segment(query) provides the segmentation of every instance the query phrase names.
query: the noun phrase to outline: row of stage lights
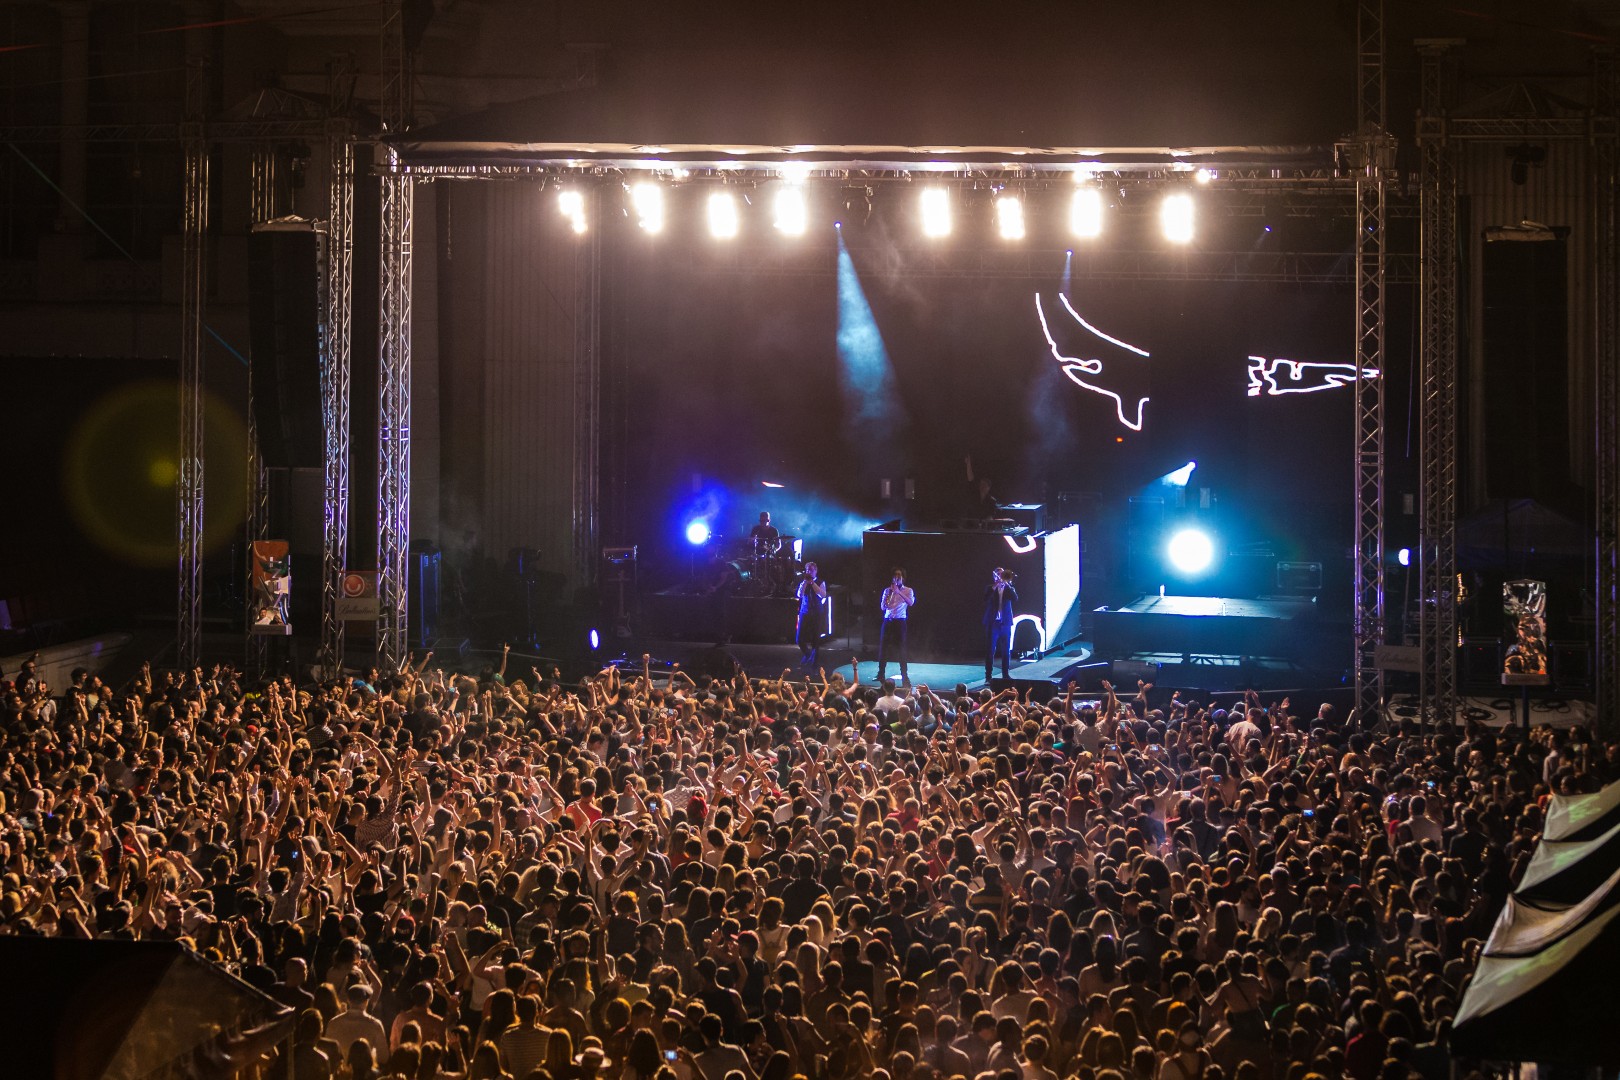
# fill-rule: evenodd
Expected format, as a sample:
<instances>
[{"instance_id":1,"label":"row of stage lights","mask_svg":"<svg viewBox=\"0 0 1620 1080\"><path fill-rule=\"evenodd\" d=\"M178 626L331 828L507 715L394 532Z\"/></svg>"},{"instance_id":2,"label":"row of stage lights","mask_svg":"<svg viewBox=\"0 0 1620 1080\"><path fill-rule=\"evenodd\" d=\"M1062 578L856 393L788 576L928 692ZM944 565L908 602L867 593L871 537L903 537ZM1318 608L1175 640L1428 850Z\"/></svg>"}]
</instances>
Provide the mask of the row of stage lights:
<instances>
[{"instance_id":1,"label":"row of stage lights","mask_svg":"<svg viewBox=\"0 0 1620 1080\"><path fill-rule=\"evenodd\" d=\"M1105 210L1104 190L1082 173L1069 201L1069 230L1076 239L1093 239L1103 234ZM788 179L778 183L772 197L773 229L784 236L802 236L810 229L810 205L804 182ZM1159 204L1160 226L1165 239L1174 244L1190 244L1195 234L1196 204L1191 192L1183 188L1164 193ZM940 240L952 234L954 213L950 188L930 184L918 192L918 213L923 236ZM664 187L656 181L644 180L628 184L630 208L641 230L649 234L662 233L666 222ZM708 231L714 239L727 240L739 237L744 222L738 193L724 188L710 193L706 205ZM1024 203L1019 195L1002 188L994 194L993 207L996 230L1005 241L1023 240L1026 235ZM558 194L558 208L575 233L584 233L588 227L586 199L578 188L562 188ZM1198 183L1207 184L1214 175L1208 170L1200 169L1193 176Z\"/></svg>"}]
</instances>

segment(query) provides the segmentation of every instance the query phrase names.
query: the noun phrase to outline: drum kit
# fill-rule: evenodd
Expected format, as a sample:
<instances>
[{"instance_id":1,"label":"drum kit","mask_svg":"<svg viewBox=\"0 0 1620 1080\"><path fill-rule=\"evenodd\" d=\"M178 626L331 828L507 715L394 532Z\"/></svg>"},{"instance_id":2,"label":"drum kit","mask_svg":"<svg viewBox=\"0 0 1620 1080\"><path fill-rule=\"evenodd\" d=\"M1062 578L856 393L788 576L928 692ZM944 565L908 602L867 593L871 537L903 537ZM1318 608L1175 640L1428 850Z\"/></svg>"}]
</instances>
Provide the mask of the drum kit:
<instances>
[{"instance_id":1,"label":"drum kit","mask_svg":"<svg viewBox=\"0 0 1620 1080\"><path fill-rule=\"evenodd\" d=\"M712 591L725 594L762 597L790 595L803 567L803 543L801 538L785 535L776 538L744 537L731 544L715 544L716 562Z\"/></svg>"}]
</instances>

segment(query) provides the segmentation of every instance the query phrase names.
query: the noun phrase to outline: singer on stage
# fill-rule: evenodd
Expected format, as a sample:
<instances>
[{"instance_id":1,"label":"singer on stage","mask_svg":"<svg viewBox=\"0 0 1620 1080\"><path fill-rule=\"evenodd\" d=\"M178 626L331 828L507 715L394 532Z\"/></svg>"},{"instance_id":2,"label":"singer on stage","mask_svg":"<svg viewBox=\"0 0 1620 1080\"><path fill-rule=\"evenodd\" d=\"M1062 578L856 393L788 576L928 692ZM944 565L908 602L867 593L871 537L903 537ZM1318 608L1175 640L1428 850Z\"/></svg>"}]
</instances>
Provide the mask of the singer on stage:
<instances>
[{"instance_id":1,"label":"singer on stage","mask_svg":"<svg viewBox=\"0 0 1620 1080\"><path fill-rule=\"evenodd\" d=\"M882 620L879 639L878 658L878 683L884 682L890 649L895 649L903 685L909 686L907 635L909 610L916 602L915 591L905 584L903 568L895 568L892 572L891 584L884 589L881 598Z\"/></svg>"},{"instance_id":2,"label":"singer on stage","mask_svg":"<svg viewBox=\"0 0 1620 1080\"><path fill-rule=\"evenodd\" d=\"M1010 679L1010 651L1015 605L1019 596L1012 582L1016 575L1000 566L993 570L992 584L986 588L983 621L986 638L985 680L992 680L995 660L999 655L1003 679Z\"/></svg>"},{"instance_id":3,"label":"singer on stage","mask_svg":"<svg viewBox=\"0 0 1620 1080\"><path fill-rule=\"evenodd\" d=\"M801 666L815 671L819 645L827 639L827 584L818 578L818 565L814 562L807 562L796 589L799 606L796 640L802 653Z\"/></svg>"}]
</instances>

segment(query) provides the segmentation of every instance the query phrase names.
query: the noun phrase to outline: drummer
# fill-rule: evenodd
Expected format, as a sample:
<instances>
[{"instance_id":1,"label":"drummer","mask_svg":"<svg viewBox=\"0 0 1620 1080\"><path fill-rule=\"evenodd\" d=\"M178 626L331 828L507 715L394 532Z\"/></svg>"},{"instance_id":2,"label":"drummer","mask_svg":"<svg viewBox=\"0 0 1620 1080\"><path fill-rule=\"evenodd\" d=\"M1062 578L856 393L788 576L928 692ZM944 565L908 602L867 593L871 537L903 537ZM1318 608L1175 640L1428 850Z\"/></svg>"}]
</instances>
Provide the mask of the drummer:
<instances>
[{"instance_id":1,"label":"drummer","mask_svg":"<svg viewBox=\"0 0 1620 1080\"><path fill-rule=\"evenodd\" d=\"M779 530L772 524L769 512L763 510L759 515L759 521L751 530L750 537L756 555L768 555L775 554L779 545L780 537Z\"/></svg>"}]
</instances>

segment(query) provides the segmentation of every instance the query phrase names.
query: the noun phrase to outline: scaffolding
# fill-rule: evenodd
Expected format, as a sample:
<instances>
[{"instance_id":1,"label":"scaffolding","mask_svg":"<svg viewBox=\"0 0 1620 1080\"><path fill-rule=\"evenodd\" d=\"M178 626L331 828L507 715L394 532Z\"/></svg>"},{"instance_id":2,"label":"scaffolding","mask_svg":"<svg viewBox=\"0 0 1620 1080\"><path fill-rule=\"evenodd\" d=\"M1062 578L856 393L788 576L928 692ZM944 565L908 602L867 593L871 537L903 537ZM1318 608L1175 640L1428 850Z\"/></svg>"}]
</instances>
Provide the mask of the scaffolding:
<instances>
[{"instance_id":1,"label":"scaffolding","mask_svg":"<svg viewBox=\"0 0 1620 1080\"><path fill-rule=\"evenodd\" d=\"M1419 41L1421 61L1421 105L1416 135L1421 152L1420 201L1420 324L1419 419L1421 428L1419 575L1420 706L1425 720L1436 724L1455 720L1458 705L1457 662L1458 636L1456 532L1458 497L1458 381L1456 321L1458 308L1457 185L1453 147L1446 128L1456 80L1456 39Z\"/></svg>"},{"instance_id":2,"label":"scaffolding","mask_svg":"<svg viewBox=\"0 0 1620 1080\"><path fill-rule=\"evenodd\" d=\"M1594 331L1595 397L1595 566L1594 585L1597 617L1594 683L1599 717L1612 733L1620 703L1620 415L1620 372L1616 336L1620 331L1620 293L1616 263L1620 256L1617 244L1617 138L1620 134L1620 92L1613 48L1594 49L1590 127L1593 192Z\"/></svg>"},{"instance_id":3,"label":"scaffolding","mask_svg":"<svg viewBox=\"0 0 1620 1080\"><path fill-rule=\"evenodd\" d=\"M248 397L247 404L248 454L246 483L247 517L245 536L245 564L241 569L245 576L251 573L253 542L267 539L270 525L268 474L260 447L254 386L254 357L251 347L248 352ZM276 193L276 170L277 156L272 143L258 142L252 146L250 188L252 224L256 226L271 221L277 216ZM268 641L264 636L254 633L254 599L249 593L244 601L244 651L248 673L262 675L267 665Z\"/></svg>"},{"instance_id":4,"label":"scaffolding","mask_svg":"<svg viewBox=\"0 0 1620 1080\"><path fill-rule=\"evenodd\" d=\"M1353 668L1355 707L1363 723L1371 723L1382 709L1383 685L1376 652L1383 641L1385 613L1384 551L1385 385L1386 194L1394 159L1394 142L1385 125L1383 0L1363 0L1358 9L1358 66L1357 129L1348 151L1355 177L1356 261L1354 383L1355 442L1353 588Z\"/></svg>"},{"instance_id":5,"label":"scaffolding","mask_svg":"<svg viewBox=\"0 0 1620 1080\"><path fill-rule=\"evenodd\" d=\"M376 660L384 671L397 671L407 658L408 622L411 464L410 460L413 178L399 167L397 149L384 143L380 190L379 331L380 335L378 437L377 589L379 608ZM383 6L380 42L382 87L381 112L385 136L405 131L410 115L411 75L404 37L403 4L398 0L387 0Z\"/></svg>"},{"instance_id":6,"label":"scaffolding","mask_svg":"<svg viewBox=\"0 0 1620 1080\"><path fill-rule=\"evenodd\" d=\"M595 230L579 244L576 253L576 281L574 315L574 408L573 421L574 463L572 517L575 570L583 581L595 581L598 567L601 391L600 324L601 230ZM594 190L586 197L589 219L598 220L600 193Z\"/></svg>"},{"instance_id":7,"label":"scaffolding","mask_svg":"<svg viewBox=\"0 0 1620 1080\"><path fill-rule=\"evenodd\" d=\"M184 174L180 308L182 336L180 354L180 425L177 497L178 566L176 664L186 671L199 664L201 643L204 504L203 331L207 281L205 251L209 188L209 148L202 123L206 66L195 59L188 64L186 91L187 122L181 128L184 157Z\"/></svg>"},{"instance_id":8,"label":"scaffolding","mask_svg":"<svg viewBox=\"0 0 1620 1080\"><path fill-rule=\"evenodd\" d=\"M350 418L354 169L354 141L348 121L332 119L328 134L329 165L326 281L325 360L321 373L321 390L324 452L321 632L320 663L331 678L341 671L344 658L344 625L337 612L347 560L351 438Z\"/></svg>"}]
</instances>

